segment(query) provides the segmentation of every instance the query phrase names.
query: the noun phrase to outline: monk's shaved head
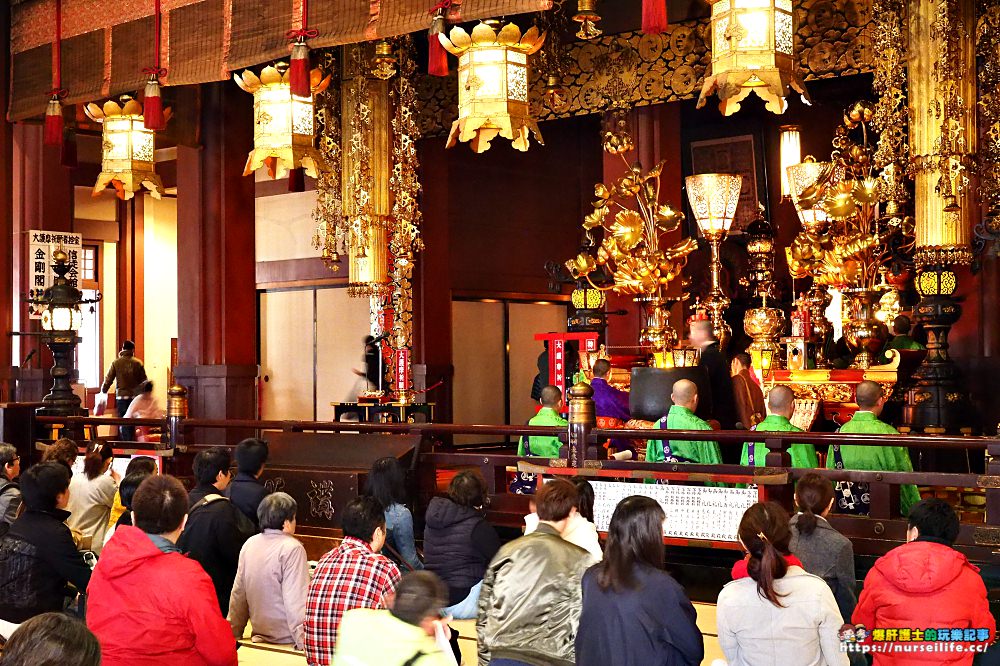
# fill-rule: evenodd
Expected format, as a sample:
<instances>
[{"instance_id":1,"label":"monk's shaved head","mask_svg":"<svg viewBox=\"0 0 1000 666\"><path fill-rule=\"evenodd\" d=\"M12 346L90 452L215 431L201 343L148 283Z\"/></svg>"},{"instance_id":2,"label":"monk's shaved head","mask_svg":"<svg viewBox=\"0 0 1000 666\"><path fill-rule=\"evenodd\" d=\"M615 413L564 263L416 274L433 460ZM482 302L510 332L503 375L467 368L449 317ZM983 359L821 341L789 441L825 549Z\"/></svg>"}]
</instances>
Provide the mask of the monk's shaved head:
<instances>
[{"instance_id":1,"label":"monk's shaved head","mask_svg":"<svg viewBox=\"0 0 1000 666\"><path fill-rule=\"evenodd\" d=\"M789 387L782 385L773 387L768 395L768 406L771 413L788 418L790 418L794 412L794 393Z\"/></svg>"},{"instance_id":2,"label":"monk's shaved head","mask_svg":"<svg viewBox=\"0 0 1000 666\"><path fill-rule=\"evenodd\" d=\"M865 380L858 384L856 390L856 402L861 410L870 410L877 406L880 400L883 396L883 390L880 384L873 381Z\"/></svg>"},{"instance_id":3,"label":"monk's shaved head","mask_svg":"<svg viewBox=\"0 0 1000 666\"><path fill-rule=\"evenodd\" d=\"M671 398L674 404L688 408L694 411L698 395L698 389L695 383L686 379L681 379L674 383L672 389Z\"/></svg>"}]
</instances>

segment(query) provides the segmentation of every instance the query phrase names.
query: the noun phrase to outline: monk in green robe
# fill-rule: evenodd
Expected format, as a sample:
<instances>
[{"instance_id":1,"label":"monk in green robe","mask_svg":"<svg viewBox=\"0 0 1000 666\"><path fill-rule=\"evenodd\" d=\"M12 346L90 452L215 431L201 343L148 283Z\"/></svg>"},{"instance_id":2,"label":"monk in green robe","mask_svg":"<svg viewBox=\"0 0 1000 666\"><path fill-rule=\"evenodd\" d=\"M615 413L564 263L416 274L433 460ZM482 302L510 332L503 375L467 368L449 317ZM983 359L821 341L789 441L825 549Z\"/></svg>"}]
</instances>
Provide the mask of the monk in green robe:
<instances>
[{"instance_id":1,"label":"monk in green robe","mask_svg":"<svg viewBox=\"0 0 1000 666\"><path fill-rule=\"evenodd\" d=\"M683 379L674 383L671 395L672 404L666 417L659 422L660 429L691 430L713 430L709 424L694 414L698 402L697 385L690 381ZM651 462L660 462L670 459L679 459L704 464L722 464L722 459L719 444L714 441L698 441L670 440L666 450L661 440L648 440L646 461Z\"/></svg>"},{"instance_id":2,"label":"monk in green robe","mask_svg":"<svg viewBox=\"0 0 1000 666\"><path fill-rule=\"evenodd\" d=\"M842 426L839 432L853 434L879 434L894 435L899 433L895 428L879 419L887 397L878 383L866 380L857 385L855 400L859 407L853 418ZM845 445L840 447L844 468L856 470L913 472L912 464L906 448L895 446L889 447L854 445ZM916 485L904 484L900 488L901 511L904 516L908 514L910 507L921 500ZM835 468L834 448L830 447L827 457L827 468Z\"/></svg>"},{"instance_id":3,"label":"monk in green robe","mask_svg":"<svg viewBox=\"0 0 1000 666\"><path fill-rule=\"evenodd\" d=\"M768 393L768 410L770 414L753 429L758 432L803 432L789 421L795 410L793 390L786 386L776 386ZM817 454L813 445L803 444L791 444L789 450L792 467L813 469L819 466ZM767 447L763 442L754 443L754 467L764 467L767 453ZM749 465L749 445L744 445L741 460L741 465Z\"/></svg>"},{"instance_id":4,"label":"monk in green robe","mask_svg":"<svg viewBox=\"0 0 1000 666\"><path fill-rule=\"evenodd\" d=\"M551 385L542 388L540 402L542 407L527 423L532 426L567 426L567 421L560 416L563 406L562 393L558 387ZM558 458L562 444L558 437L548 436L532 436L527 439L530 452L526 452L524 438L521 438L518 449L518 456L528 455L549 458Z\"/></svg>"}]
</instances>

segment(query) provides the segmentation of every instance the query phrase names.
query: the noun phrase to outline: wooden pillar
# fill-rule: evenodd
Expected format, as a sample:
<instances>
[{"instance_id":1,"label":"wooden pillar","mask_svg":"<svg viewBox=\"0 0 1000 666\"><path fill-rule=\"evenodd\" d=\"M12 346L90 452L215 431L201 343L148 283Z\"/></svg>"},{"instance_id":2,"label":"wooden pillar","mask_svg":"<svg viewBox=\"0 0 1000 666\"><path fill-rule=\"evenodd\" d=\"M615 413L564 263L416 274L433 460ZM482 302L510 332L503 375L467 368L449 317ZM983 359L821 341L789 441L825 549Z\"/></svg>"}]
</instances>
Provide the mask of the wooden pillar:
<instances>
[{"instance_id":1,"label":"wooden pillar","mask_svg":"<svg viewBox=\"0 0 1000 666\"><path fill-rule=\"evenodd\" d=\"M124 339L135 342L136 356L143 359L144 349L144 201L144 194L140 192L130 200L117 200L117 216L119 228L119 241L116 246L118 271L117 280L117 341L119 346Z\"/></svg>"},{"instance_id":2,"label":"wooden pillar","mask_svg":"<svg viewBox=\"0 0 1000 666\"><path fill-rule=\"evenodd\" d=\"M0 341L0 402L13 400L16 375L14 366L16 362L12 355L12 339L6 334L14 329L14 309L17 305L14 298L14 250L15 244L13 206L13 125L4 117L0 122L0 333L3 337ZM9 48L0 49L0 104L5 110L8 106L10 83L10 55ZM5 2L0 11L0 41L9 45L10 31L10 4Z\"/></svg>"},{"instance_id":3,"label":"wooden pillar","mask_svg":"<svg viewBox=\"0 0 1000 666\"><path fill-rule=\"evenodd\" d=\"M190 390L190 413L193 418L244 419L256 417L257 337L257 313L255 278L254 177L241 175L253 138L252 104L243 92L230 81L201 85L200 147L178 146L178 365L173 369L177 383ZM247 433L209 430L196 434L193 443L235 443Z\"/></svg>"}]
</instances>

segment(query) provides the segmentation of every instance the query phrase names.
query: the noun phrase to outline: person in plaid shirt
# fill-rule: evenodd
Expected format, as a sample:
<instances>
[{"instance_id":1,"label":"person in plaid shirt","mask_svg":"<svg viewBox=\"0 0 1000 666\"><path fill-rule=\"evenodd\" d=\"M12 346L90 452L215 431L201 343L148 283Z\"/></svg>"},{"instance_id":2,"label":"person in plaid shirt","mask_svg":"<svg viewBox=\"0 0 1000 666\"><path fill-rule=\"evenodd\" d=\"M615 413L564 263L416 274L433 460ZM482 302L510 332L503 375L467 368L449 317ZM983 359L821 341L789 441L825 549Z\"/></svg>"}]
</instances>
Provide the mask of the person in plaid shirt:
<instances>
[{"instance_id":1,"label":"person in plaid shirt","mask_svg":"<svg viewBox=\"0 0 1000 666\"><path fill-rule=\"evenodd\" d=\"M329 666L335 650L338 627L344 612L358 608L386 609L402 576L396 565L379 552L385 543L386 529L383 509L376 499L367 496L354 499L345 507L342 523L344 538L340 546L325 554L319 561L308 588L305 627L305 649L308 666Z\"/></svg>"}]
</instances>

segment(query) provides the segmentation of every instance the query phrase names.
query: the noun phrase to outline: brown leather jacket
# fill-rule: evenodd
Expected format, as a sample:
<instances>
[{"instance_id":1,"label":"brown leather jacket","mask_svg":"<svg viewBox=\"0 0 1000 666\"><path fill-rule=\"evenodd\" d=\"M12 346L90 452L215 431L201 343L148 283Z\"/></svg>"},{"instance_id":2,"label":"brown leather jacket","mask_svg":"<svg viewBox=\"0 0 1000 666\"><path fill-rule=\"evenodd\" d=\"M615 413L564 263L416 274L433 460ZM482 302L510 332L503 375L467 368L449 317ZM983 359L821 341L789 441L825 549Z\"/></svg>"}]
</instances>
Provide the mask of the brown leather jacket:
<instances>
[{"instance_id":1,"label":"brown leather jacket","mask_svg":"<svg viewBox=\"0 0 1000 666\"><path fill-rule=\"evenodd\" d=\"M103 393L107 393L114 382L116 386L116 399L134 397L140 385L148 379L142 361L135 358L133 351L121 351L109 369L101 389Z\"/></svg>"}]
</instances>

